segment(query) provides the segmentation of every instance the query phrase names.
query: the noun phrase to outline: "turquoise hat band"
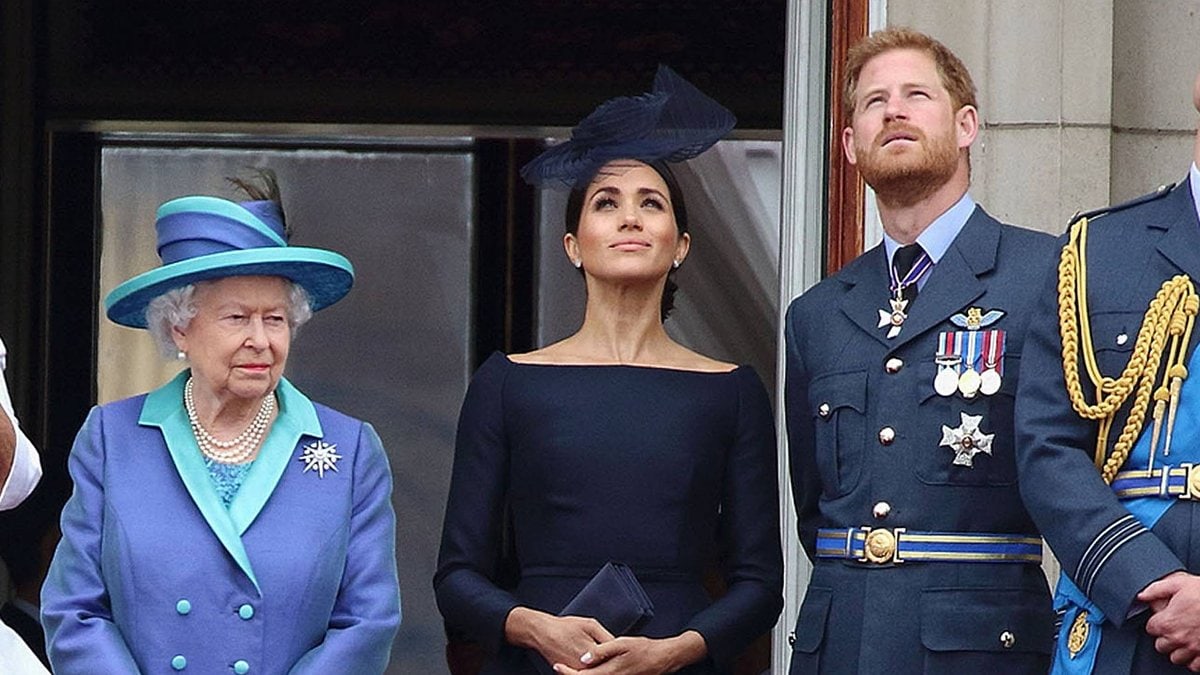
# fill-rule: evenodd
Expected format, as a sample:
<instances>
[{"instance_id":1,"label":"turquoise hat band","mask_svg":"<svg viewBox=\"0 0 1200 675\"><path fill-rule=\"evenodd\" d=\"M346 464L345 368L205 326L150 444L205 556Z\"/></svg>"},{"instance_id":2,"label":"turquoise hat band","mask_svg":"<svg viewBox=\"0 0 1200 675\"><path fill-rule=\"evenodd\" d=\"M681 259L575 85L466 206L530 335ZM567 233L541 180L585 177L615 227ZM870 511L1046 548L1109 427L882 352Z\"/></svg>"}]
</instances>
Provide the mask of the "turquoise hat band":
<instances>
[{"instance_id":1,"label":"turquoise hat band","mask_svg":"<svg viewBox=\"0 0 1200 675\"><path fill-rule=\"evenodd\" d=\"M220 252L183 260L156 268L129 279L110 292L105 300L106 314L115 323L136 328L146 328L145 308L152 299L170 290L197 282L235 276L277 276L291 280L305 289L310 298L312 311L316 311L335 303L348 293L354 282L354 267L344 256L328 250L300 247L283 246Z\"/></svg>"}]
</instances>

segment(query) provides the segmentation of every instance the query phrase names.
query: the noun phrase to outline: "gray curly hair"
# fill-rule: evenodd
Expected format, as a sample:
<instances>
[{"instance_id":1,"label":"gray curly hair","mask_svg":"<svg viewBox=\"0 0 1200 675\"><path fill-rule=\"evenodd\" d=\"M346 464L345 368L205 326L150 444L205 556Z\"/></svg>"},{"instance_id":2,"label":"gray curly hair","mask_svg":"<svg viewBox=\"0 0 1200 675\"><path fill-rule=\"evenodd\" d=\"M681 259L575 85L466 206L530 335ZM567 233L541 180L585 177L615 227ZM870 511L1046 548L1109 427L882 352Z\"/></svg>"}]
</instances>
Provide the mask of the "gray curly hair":
<instances>
[{"instance_id":1,"label":"gray curly hair","mask_svg":"<svg viewBox=\"0 0 1200 675\"><path fill-rule=\"evenodd\" d=\"M156 297L149 302L146 311L147 327L159 351L165 358L174 359L179 352L173 337L173 329L184 330L198 311L194 298L197 284L189 284L169 291ZM302 286L294 282L288 282L288 319L293 340L299 328L312 317L311 301L308 294ZM201 285L207 282L196 282Z\"/></svg>"}]
</instances>

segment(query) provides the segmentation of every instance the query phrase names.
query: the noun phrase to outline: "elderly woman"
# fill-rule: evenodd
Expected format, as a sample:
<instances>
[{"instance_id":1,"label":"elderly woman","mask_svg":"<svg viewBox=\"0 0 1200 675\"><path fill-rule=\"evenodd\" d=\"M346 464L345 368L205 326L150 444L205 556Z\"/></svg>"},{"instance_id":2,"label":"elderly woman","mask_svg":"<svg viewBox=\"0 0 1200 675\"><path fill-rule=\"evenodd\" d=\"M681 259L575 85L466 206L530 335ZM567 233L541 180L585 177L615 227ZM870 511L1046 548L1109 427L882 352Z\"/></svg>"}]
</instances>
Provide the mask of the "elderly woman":
<instances>
[{"instance_id":1,"label":"elderly woman","mask_svg":"<svg viewBox=\"0 0 1200 675\"><path fill-rule=\"evenodd\" d=\"M564 245L567 258L583 274L587 291L586 315L578 333L531 354L493 355L474 376L462 408L435 588L439 606L450 627L491 648L494 654L482 672L514 674L554 670L560 674L727 673L734 659L753 639L771 629L781 608L782 567L778 524L774 427L767 396L754 369L713 360L672 341L662 324L671 307L672 271L684 263L690 244L682 193L664 161L699 155L733 126L733 115L664 67L651 94L605 102L573 132L572 140L550 149L523 170L528 181L571 185ZM496 574L507 526L520 572L515 588L502 587ZM701 578L723 556L727 591L713 601Z\"/></svg>"},{"instance_id":2,"label":"elderly woman","mask_svg":"<svg viewBox=\"0 0 1200 675\"><path fill-rule=\"evenodd\" d=\"M314 403L283 377L293 334L313 313L343 298L353 282L353 269L344 257L329 251L289 246L274 180L250 194L254 201L238 203L211 197L183 197L161 205L156 225L162 266L121 283L106 299L108 318L122 325L149 329L163 348L187 361L189 368L157 391L93 408L77 437L68 462L75 489L62 515L62 537L42 592L42 619L54 672L76 674L189 671L203 673L378 673L384 671L400 617L389 465L378 437L370 425Z\"/></svg>"}]
</instances>

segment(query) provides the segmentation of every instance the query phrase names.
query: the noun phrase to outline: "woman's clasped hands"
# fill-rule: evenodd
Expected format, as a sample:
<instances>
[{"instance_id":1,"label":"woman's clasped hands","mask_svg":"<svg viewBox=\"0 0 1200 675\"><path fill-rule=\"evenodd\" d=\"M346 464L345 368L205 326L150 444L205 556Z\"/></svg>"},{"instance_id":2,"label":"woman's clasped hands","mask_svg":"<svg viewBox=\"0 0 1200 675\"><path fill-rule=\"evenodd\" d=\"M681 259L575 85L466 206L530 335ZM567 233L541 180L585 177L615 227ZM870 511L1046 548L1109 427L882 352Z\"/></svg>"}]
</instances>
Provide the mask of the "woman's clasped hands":
<instances>
[{"instance_id":1,"label":"woman's clasped hands","mask_svg":"<svg viewBox=\"0 0 1200 675\"><path fill-rule=\"evenodd\" d=\"M695 631L688 631L676 637L657 639L642 637L615 637L595 619L575 616L561 617L519 606L510 613L506 625L506 632L510 642L536 650L547 663L553 664L554 671L561 675L659 675L673 672L695 660L691 655L705 653L704 639Z\"/></svg>"}]
</instances>

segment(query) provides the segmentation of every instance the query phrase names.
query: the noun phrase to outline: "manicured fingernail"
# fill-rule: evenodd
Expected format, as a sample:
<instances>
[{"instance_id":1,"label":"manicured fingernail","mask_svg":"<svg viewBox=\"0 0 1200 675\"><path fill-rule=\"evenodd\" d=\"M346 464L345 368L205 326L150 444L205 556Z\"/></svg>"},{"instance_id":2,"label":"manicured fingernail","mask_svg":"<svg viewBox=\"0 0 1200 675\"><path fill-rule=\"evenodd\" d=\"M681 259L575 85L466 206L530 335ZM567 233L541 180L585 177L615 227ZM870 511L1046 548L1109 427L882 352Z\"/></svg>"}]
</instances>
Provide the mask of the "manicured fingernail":
<instances>
[{"instance_id":1,"label":"manicured fingernail","mask_svg":"<svg viewBox=\"0 0 1200 675\"><path fill-rule=\"evenodd\" d=\"M580 661L584 664L590 664L594 658L590 651L585 653L581 656Z\"/></svg>"}]
</instances>

